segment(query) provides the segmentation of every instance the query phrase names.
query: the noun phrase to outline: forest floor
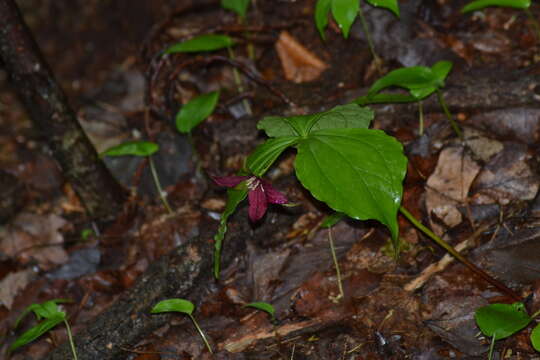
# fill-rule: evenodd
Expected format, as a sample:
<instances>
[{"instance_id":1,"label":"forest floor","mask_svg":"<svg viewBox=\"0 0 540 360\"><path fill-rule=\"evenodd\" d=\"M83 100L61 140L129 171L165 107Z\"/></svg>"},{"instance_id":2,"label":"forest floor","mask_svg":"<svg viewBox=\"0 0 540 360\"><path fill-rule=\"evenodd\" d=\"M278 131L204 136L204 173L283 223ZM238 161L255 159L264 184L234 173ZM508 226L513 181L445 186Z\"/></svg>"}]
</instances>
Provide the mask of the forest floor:
<instances>
[{"instance_id":1,"label":"forest floor","mask_svg":"<svg viewBox=\"0 0 540 360\"><path fill-rule=\"evenodd\" d=\"M402 66L430 66L442 59L454 64L442 93L464 134L463 141L455 135L435 96L423 101L425 129L420 135L417 104L389 104L372 106L376 114L372 126L398 138L409 160L402 203L422 222L461 251L474 263L518 293L531 313L540 309L540 42L526 13L514 9L492 8L470 14L459 13L467 0L400 1L401 17L364 4L365 15L383 66L378 69L371 56L358 20L345 40L331 19L323 42L313 22L314 0L254 0L244 24L234 14L221 8L218 1L99 1L19 0L20 7L54 73L68 95L84 129L99 152L127 140L147 138L160 144L160 152L154 156L157 172L174 213L168 213L158 199L147 161L130 157L105 159L112 173L133 194L115 221L105 223L88 217L69 184L65 183L43 137L33 126L0 66L0 195L10 207L0 209L0 357L8 359L7 348L35 320L29 317L15 330L14 323L28 305L62 297L73 301L64 305L82 359L486 359L490 340L482 336L474 321L474 310L489 303L513 301L449 256L403 217L399 217L402 251L398 260L393 259L389 231L376 221L342 221L332 228L345 296L338 300L337 278L328 243L328 230L319 227L331 210L311 196L294 177L294 151L286 152L269 174L273 184L298 206L287 209L272 205L263 220L254 225L247 221L247 203L232 217L224 246L222 279L213 280L210 265L186 293L184 275L174 278L184 261L179 250L192 242L211 243L226 201L226 192L211 181L208 175L232 175L241 169L246 156L265 139L255 126L264 116L321 112L365 94L370 85L384 73ZM178 134L173 124L177 110L193 96L220 89L221 95L215 113L195 129L191 137ZM203 33L225 33L238 40L232 61L228 52L162 56L160 52L176 42ZM12 360L69 358L66 328L61 325L11 355ZM152 316L148 310L159 300L180 295L196 304L195 316L215 351L210 355L189 319L181 314ZM531 327L496 343L494 359L540 359L529 342ZM260 300L274 305L277 321L273 324L267 314L242 305ZM532 15L540 19L540 4L532 3ZM240 74L241 86L235 80L235 69Z\"/></svg>"}]
</instances>

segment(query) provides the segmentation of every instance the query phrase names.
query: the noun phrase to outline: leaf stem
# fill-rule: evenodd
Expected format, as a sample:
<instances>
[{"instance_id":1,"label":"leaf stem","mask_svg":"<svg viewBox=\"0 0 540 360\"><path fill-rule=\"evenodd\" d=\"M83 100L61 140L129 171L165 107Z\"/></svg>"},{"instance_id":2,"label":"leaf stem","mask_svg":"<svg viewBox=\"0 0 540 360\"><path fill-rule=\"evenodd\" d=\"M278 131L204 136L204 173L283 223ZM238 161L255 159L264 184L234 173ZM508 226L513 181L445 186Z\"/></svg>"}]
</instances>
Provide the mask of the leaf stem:
<instances>
[{"instance_id":1,"label":"leaf stem","mask_svg":"<svg viewBox=\"0 0 540 360\"><path fill-rule=\"evenodd\" d=\"M489 352L488 356L488 360L492 360L493 358L493 354L495 342L495 333L492 337L492 340L490 344Z\"/></svg>"},{"instance_id":2,"label":"leaf stem","mask_svg":"<svg viewBox=\"0 0 540 360\"><path fill-rule=\"evenodd\" d=\"M441 92L440 89L437 89L437 93L438 99L440 104L454 131L461 141L465 140L464 139L462 132L458 124L456 123L445 102Z\"/></svg>"},{"instance_id":3,"label":"leaf stem","mask_svg":"<svg viewBox=\"0 0 540 360\"><path fill-rule=\"evenodd\" d=\"M419 112L419 135L422 136L424 131L424 118L423 107L423 103L420 99L418 102Z\"/></svg>"},{"instance_id":4,"label":"leaf stem","mask_svg":"<svg viewBox=\"0 0 540 360\"><path fill-rule=\"evenodd\" d=\"M369 48L375 63L375 65L379 73L382 73L381 64L381 60L378 56L375 51L374 45L372 40L371 33L369 30L367 22L362 8L362 3L360 3L359 9L358 13L360 20Z\"/></svg>"},{"instance_id":5,"label":"leaf stem","mask_svg":"<svg viewBox=\"0 0 540 360\"><path fill-rule=\"evenodd\" d=\"M335 250L332 233L331 227L329 228L328 229L328 238L333 261L336 271L336 275L339 292L339 295L333 298L334 301L337 302L342 298L344 297L344 292L342 284L340 268Z\"/></svg>"},{"instance_id":6,"label":"leaf stem","mask_svg":"<svg viewBox=\"0 0 540 360\"><path fill-rule=\"evenodd\" d=\"M168 212L169 214L173 214L173 212L170 206L169 205L167 200L163 194L163 192L159 179L155 166L155 165L151 156L148 156L151 172L153 179L161 201Z\"/></svg>"},{"instance_id":7,"label":"leaf stem","mask_svg":"<svg viewBox=\"0 0 540 360\"><path fill-rule=\"evenodd\" d=\"M71 331L68 321L64 318L63 320L67 330L68 339L73 356L74 360L78 360L78 359Z\"/></svg>"},{"instance_id":8,"label":"leaf stem","mask_svg":"<svg viewBox=\"0 0 540 360\"><path fill-rule=\"evenodd\" d=\"M430 230L430 229L425 226L410 213L407 209L402 206L400 206L399 210L414 226L453 256L466 266L474 273L495 287L500 291L516 301L520 301L522 299L515 292L503 284L486 273L468 260L458 252L449 244Z\"/></svg>"},{"instance_id":9,"label":"leaf stem","mask_svg":"<svg viewBox=\"0 0 540 360\"><path fill-rule=\"evenodd\" d=\"M233 67L233 74L234 80L239 92L243 92L244 90L243 83L242 85L242 80L236 67ZM250 105L248 101L244 98L242 102L245 110L248 115L252 115L252 110ZM231 60L235 60L235 55L234 51L231 46L227 48L229 56Z\"/></svg>"},{"instance_id":10,"label":"leaf stem","mask_svg":"<svg viewBox=\"0 0 540 360\"><path fill-rule=\"evenodd\" d=\"M211 354L213 353L212 349L204 333L193 316L191 314L187 313L187 314L191 319L196 328L203 340L207 348Z\"/></svg>"}]
</instances>

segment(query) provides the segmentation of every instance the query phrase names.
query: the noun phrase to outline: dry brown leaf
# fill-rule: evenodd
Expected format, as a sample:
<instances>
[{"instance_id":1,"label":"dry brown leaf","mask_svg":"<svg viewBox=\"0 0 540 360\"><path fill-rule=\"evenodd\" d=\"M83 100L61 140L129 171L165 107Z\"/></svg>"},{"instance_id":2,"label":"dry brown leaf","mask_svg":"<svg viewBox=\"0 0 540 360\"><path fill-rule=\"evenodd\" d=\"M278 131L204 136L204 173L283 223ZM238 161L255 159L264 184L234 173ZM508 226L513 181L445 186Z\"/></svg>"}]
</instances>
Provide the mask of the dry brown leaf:
<instances>
[{"instance_id":1,"label":"dry brown leaf","mask_svg":"<svg viewBox=\"0 0 540 360\"><path fill-rule=\"evenodd\" d=\"M286 79L298 83L312 81L318 78L322 72L329 66L303 46L286 31L282 31L278 40L275 45Z\"/></svg>"},{"instance_id":2,"label":"dry brown leaf","mask_svg":"<svg viewBox=\"0 0 540 360\"><path fill-rule=\"evenodd\" d=\"M32 278L35 273L30 269L26 270L10 273L6 276L0 282L0 304L4 305L9 311L13 303L14 299L20 291L24 289Z\"/></svg>"}]
</instances>

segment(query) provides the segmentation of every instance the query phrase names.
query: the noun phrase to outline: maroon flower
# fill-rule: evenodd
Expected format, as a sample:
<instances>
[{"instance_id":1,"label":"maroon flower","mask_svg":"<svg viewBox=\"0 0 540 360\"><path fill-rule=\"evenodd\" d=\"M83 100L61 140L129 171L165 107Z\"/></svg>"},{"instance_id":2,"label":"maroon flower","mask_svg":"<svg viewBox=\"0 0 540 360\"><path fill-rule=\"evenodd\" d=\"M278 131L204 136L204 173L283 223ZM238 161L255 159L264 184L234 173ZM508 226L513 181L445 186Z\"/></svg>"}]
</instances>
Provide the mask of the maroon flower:
<instances>
[{"instance_id":1,"label":"maroon flower","mask_svg":"<svg viewBox=\"0 0 540 360\"><path fill-rule=\"evenodd\" d=\"M215 183L218 185L232 188L245 181L247 187L249 191L248 194L249 208L248 213L251 221L255 222L261 219L266 212L268 203L277 204L284 204L288 202L287 198L280 192L273 188L270 182L255 176L228 176L224 177L212 177Z\"/></svg>"}]
</instances>

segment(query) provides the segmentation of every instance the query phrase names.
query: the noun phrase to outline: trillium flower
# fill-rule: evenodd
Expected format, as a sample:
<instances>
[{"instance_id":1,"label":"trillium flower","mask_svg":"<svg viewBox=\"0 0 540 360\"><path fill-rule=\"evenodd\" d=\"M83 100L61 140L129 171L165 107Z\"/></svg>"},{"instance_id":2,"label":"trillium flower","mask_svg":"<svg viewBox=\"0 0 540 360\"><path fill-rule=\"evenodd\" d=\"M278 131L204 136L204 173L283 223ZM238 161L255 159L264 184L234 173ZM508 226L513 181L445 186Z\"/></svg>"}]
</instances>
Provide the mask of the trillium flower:
<instances>
[{"instance_id":1,"label":"trillium flower","mask_svg":"<svg viewBox=\"0 0 540 360\"><path fill-rule=\"evenodd\" d=\"M255 176L227 176L223 177L212 177L214 181L217 185L232 188L243 182L245 182L248 189L248 195L249 207L248 214L251 221L255 222L261 219L264 215L267 209L268 203L275 204L284 204L288 203L287 198L273 187L270 182Z\"/></svg>"}]
</instances>

